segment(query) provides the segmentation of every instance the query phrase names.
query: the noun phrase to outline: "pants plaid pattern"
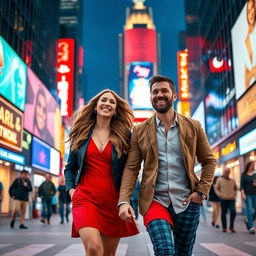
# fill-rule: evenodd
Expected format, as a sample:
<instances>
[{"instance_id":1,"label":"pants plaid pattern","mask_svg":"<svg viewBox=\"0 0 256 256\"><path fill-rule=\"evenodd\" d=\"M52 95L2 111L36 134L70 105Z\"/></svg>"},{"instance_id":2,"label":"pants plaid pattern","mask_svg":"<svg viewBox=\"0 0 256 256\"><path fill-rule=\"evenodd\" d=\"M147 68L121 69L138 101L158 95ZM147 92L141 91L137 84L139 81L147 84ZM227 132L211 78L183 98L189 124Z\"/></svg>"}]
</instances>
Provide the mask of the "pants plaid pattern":
<instances>
[{"instance_id":1,"label":"pants plaid pattern","mask_svg":"<svg viewBox=\"0 0 256 256\"><path fill-rule=\"evenodd\" d=\"M148 228L147 230L151 239L153 246L154 251L154 255L158 256L165 255L174 255L174 247L172 233L172 228L170 224L165 220L161 219L157 219L152 221L148 224Z\"/></svg>"},{"instance_id":2,"label":"pants plaid pattern","mask_svg":"<svg viewBox=\"0 0 256 256\"><path fill-rule=\"evenodd\" d=\"M195 242L196 235L196 231L199 223L200 211L200 204L195 203L191 202L185 211L179 214L175 214L173 207L169 206L168 210L170 213L174 223L173 235L174 237L174 242L173 242L171 225L165 220L154 220L148 224L148 232L152 242L155 254L157 256L167 255L172 256L172 255L179 256L192 256L193 246ZM174 245L175 253L173 248L173 244Z\"/></svg>"}]
</instances>

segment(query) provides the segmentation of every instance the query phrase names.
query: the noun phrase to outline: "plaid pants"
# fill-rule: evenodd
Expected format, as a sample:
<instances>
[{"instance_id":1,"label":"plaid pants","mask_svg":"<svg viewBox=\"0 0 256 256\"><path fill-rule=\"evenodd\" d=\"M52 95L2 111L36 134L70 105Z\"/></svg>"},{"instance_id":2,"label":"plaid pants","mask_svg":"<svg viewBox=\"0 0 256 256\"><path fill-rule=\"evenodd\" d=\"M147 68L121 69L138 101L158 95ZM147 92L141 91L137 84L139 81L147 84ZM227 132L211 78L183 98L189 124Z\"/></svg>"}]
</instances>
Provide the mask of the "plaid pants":
<instances>
[{"instance_id":1,"label":"plaid pants","mask_svg":"<svg viewBox=\"0 0 256 256\"><path fill-rule=\"evenodd\" d=\"M175 214L173 207L169 206L168 210L170 213L173 220L174 226L173 232L174 240L174 244L173 242L171 225L166 221L160 219L154 220L148 224L148 232L152 242L155 254L157 256L167 255L172 256L192 256L193 246L195 242L196 235L196 231L199 223L200 211L200 204L195 203L191 202L185 211L179 214ZM175 248L175 253L173 252Z\"/></svg>"}]
</instances>

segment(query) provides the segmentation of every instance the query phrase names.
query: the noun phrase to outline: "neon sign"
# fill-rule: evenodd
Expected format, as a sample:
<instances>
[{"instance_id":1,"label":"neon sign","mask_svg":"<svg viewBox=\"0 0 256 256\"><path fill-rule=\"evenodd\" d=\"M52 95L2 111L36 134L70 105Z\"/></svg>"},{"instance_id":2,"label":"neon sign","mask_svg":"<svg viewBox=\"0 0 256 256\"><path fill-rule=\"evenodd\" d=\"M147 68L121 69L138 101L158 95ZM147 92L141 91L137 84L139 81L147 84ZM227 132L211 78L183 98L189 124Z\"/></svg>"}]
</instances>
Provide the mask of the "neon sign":
<instances>
[{"instance_id":1,"label":"neon sign","mask_svg":"<svg viewBox=\"0 0 256 256\"><path fill-rule=\"evenodd\" d=\"M58 41L58 45L57 72L57 88L58 96L60 97L61 101L61 112L62 116L67 116L71 117L72 116L73 104L73 94L74 72L74 51L75 47L74 43L74 39L59 39Z\"/></svg>"},{"instance_id":2,"label":"neon sign","mask_svg":"<svg viewBox=\"0 0 256 256\"><path fill-rule=\"evenodd\" d=\"M186 51L178 51L177 55L178 67L178 78L179 96L180 100L189 100L190 98L189 86L188 73L188 52Z\"/></svg>"}]
</instances>

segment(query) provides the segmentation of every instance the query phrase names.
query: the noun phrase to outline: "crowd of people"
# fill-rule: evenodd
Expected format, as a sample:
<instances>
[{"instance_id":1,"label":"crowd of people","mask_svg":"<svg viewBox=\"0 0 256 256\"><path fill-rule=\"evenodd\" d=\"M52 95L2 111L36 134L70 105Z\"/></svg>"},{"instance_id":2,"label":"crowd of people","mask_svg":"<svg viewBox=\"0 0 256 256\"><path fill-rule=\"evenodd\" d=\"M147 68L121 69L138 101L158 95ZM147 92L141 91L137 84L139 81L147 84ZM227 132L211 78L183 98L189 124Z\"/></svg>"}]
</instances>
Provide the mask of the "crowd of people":
<instances>
[{"instance_id":1,"label":"crowd of people","mask_svg":"<svg viewBox=\"0 0 256 256\"><path fill-rule=\"evenodd\" d=\"M149 80L150 88L150 100L155 112L153 116L143 123L133 127L133 113L128 103L114 92L108 89L100 92L74 114L74 118L68 139L70 146L70 151L68 160L64 170L65 180L62 176L57 190L51 179L51 175L47 173L44 181L37 190L42 202L41 221L50 225L53 201L57 191L59 201L60 223L69 222L70 203L72 200L72 213L73 219L71 237L80 237L87 255L107 255L114 256L121 238L135 235L139 233L135 220L138 216L138 206L145 226L152 242L155 255L178 255L191 256L194 244L200 216L200 206L208 198L213 208L212 225L218 229L221 220L223 232L236 232L234 225L236 214L235 200L239 188L234 180L230 176L230 168L224 167L222 177L214 177L216 161L204 131L199 121L184 116L176 112L173 107L177 97L173 81L167 77L158 75L153 77ZM250 234L256 234L253 225L256 215L256 170L254 162L249 162L241 178L241 191L247 215L245 222ZM28 229L24 224L25 209L28 201L28 195L32 190L31 182L26 171L22 171L20 177L15 180L9 190L9 194L14 200L14 209L10 225L12 229L15 224L17 212L21 210L20 229ZM202 166L200 179L195 175L194 165L196 158ZM228 227L226 217L229 210L230 220ZM141 169L141 182L137 178Z\"/></svg>"},{"instance_id":2,"label":"crowd of people","mask_svg":"<svg viewBox=\"0 0 256 256\"><path fill-rule=\"evenodd\" d=\"M70 203L66 192L66 188L63 175L59 177L59 185L56 190L55 184L51 181L51 174L47 173L45 175L45 180L38 189L38 195L41 199L41 217L40 221L43 223L51 224L50 220L51 218L52 212L56 213L56 210L54 210L54 200L56 197L56 192L58 197L58 209L60 216L60 224L64 224L64 215L67 223L68 221L69 223ZM9 188L9 194L13 201L13 208L10 225L11 228L14 228L16 220L17 215L20 214L20 222L19 229L28 229L28 227L24 224L26 212L29 200L29 193L33 190L31 182L29 177L29 173L25 170L21 171L21 172L19 177L15 179ZM3 186L1 186L1 194L3 194Z\"/></svg>"}]
</instances>

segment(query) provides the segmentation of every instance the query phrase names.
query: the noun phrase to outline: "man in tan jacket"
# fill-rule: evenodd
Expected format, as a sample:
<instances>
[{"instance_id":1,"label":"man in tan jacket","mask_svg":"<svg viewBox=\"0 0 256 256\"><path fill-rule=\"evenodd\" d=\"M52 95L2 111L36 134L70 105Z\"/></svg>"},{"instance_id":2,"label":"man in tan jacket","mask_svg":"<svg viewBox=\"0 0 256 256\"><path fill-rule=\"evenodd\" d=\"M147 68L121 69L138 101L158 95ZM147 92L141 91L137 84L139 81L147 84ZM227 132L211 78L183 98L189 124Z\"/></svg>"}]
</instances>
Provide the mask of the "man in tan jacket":
<instances>
[{"instance_id":1,"label":"man in tan jacket","mask_svg":"<svg viewBox=\"0 0 256 256\"><path fill-rule=\"evenodd\" d=\"M205 134L199 122L179 114L173 109L173 104L177 97L174 84L168 77L160 76L155 76L150 79L150 97L151 103L156 112L153 116L146 121L135 127L131 138L129 154L123 174L119 200L119 215L123 220L130 221L133 217L134 213L129 203L131 197L138 173L141 167L141 162L144 161L140 193L139 194L139 206L140 212L143 216L145 225L152 241L154 250L156 255L174 255L175 248L175 255L190 256L192 252L199 220L201 201L207 197L213 179L216 162ZM194 172L194 167L196 158L202 167L202 173L199 181ZM172 226L174 226L173 232L174 238L174 242L172 239Z\"/></svg>"},{"instance_id":2,"label":"man in tan jacket","mask_svg":"<svg viewBox=\"0 0 256 256\"><path fill-rule=\"evenodd\" d=\"M230 223L229 228L232 233L236 232L234 228L234 223L236 215L235 201L237 192L238 189L234 179L230 178L230 168L226 167L225 166L223 176L219 178L218 179L215 186L215 192L220 199L221 209L222 231L225 232L227 231L227 224L226 215L229 208L230 211Z\"/></svg>"}]
</instances>

